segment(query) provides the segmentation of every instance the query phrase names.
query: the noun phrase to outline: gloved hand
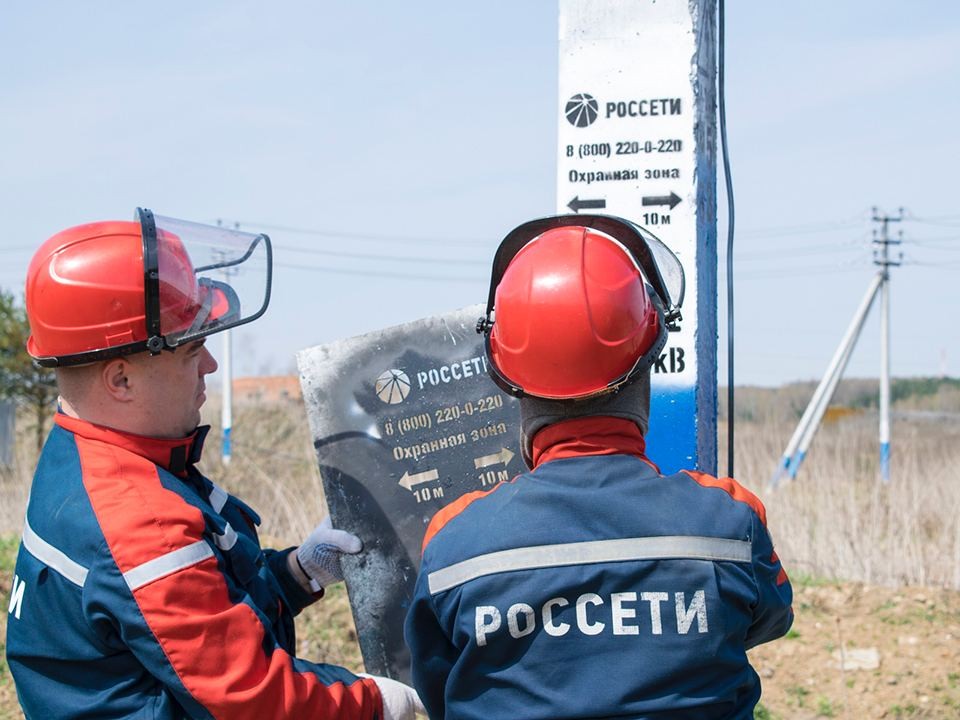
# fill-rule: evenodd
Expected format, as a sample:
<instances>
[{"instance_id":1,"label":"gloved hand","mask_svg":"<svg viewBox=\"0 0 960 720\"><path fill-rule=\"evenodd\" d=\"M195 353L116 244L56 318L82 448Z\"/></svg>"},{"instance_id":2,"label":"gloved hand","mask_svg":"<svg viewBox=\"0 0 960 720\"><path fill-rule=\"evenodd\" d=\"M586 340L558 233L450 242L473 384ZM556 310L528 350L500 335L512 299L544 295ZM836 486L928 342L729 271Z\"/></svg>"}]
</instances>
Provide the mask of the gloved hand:
<instances>
[{"instance_id":1,"label":"gloved hand","mask_svg":"<svg viewBox=\"0 0 960 720\"><path fill-rule=\"evenodd\" d=\"M415 714L427 715L425 709L419 697L414 689L398 681L389 678L360 673L359 676L371 679L377 684L383 703L383 720L414 720Z\"/></svg>"},{"instance_id":2,"label":"gloved hand","mask_svg":"<svg viewBox=\"0 0 960 720\"><path fill-rule=\"evenodd\" d=\"M321 588L343 579L340 557L342 553L357 554L362 548L362 542L358 537L348 532L333 528L328 515L311 533L295 552L295 559L305 575L313 592L319 592Z\"/></svg>"}]
</instances>

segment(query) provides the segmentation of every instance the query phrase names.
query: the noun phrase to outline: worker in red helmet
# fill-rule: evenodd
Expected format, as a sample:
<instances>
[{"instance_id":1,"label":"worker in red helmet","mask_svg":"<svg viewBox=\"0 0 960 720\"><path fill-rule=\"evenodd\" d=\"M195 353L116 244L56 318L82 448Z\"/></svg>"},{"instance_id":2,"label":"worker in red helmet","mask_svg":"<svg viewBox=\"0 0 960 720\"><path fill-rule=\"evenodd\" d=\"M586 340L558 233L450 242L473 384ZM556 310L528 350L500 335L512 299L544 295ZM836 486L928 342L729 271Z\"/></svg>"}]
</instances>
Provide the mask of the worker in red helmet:
<instances>
[{"instance_id":1,"label":"worker in red helmet","mask_svg":"<svg viewBox=\"0 0 960 720\"><path fill-rule=\"evenodd\" d=\"M161 217L140 209L134 222L99 222L71 228L52 237L34 254L26 280L26 305L31 328L28 350L38 364L56 369L60 406L34 475L14 577L7 626L7 660L27 718L338 718L411 720L420 703L412 689L390 679L356 675L340 668L297 658L293 617L324 594L324 586L342 579L339 554L360 552L359 538L321 523L299 547L278 551L261 549L257 533L259 518L251 508L206 478L196 467L208 427L199 425L206 378L218 366L204 344L206 336L259 318L269 303L272 259L269 237Z\"/></svg>"},{"instance_id":2,"label":"worker in red helmet","mask_svg":"<svg viewBox=\"0 0 960 720\"><path fill-rule=\"evenodd\" d=\"M647 457L644 439L649 423L650 366L662 351L668 332L679 327L684 275L677 259L657 238L629 221L607 216L572 215L547 218L520 225L503 240L495 258L487 310L477 329L485 334L491 376L503 390L520 398L523 455L530 471L487 491L467 494L434 515L424 539L422 563L405 626L414 683L431 718L557 720L568 718L752 718L761 683L747 660L746 649L784 635L792 623L791 586L772 545L761 501L733 480L689 470L664 477Z\"/></svg>"}]
</instances>

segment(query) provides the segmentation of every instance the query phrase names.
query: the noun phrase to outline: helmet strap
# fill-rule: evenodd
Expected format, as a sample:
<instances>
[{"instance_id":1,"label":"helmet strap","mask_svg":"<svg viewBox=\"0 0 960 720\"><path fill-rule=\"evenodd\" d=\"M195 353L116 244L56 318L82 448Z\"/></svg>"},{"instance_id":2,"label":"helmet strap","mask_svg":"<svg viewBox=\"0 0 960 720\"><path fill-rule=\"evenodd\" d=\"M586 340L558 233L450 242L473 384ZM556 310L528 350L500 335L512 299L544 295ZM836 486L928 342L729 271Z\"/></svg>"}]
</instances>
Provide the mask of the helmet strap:
<instances>
[{"instance_id":1,"label":"helmet strap","mask_svg":"<svg viewBox=\"0 0 960 720\"><path fill-rule=\"evenodd\" d=\"M144 270L145 321L147 338L146 345L151 354L157 354L164 348L164 341L161 331L160 302L159 261L156 224L152 210L137 208L137 214L141 227L142 247Z\"/></svg>"}]
</instances>

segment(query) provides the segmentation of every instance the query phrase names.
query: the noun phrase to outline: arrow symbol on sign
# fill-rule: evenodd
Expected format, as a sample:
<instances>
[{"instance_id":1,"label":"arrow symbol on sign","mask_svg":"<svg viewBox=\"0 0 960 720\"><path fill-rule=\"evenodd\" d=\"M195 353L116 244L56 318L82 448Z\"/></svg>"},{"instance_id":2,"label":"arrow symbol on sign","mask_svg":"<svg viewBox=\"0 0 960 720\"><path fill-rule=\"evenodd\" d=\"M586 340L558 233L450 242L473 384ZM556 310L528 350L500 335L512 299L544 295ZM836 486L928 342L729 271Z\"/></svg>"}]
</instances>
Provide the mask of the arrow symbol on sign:
<instances>
[{"instance_id":1,"label":"arrow symbol on sign","mask_svg":"<svg viewBox=\"0 0 960 720\"><path fill-rule=\"evenodd\" d=\"M412 490L413 486L439 479L439 472L435 469L429 470L413 474L406 471L399 481L399 485L408 490Z\"/></svg>"},{"instance_id":2,"label":"arrow symbol on sign","mask_svg":"<svg viewBox=\"0 0 960 720\"><path fill-rule=\"evenodd\" d=\"M575 196L567 205L573 212L577 213L582 209L602 209L606 207L606 203L605 199L596 199L580 200L578 196Z\"/></svg>"},{"instance_id":3,"label":"arrow symbol on sign","mask_svg":"<svg viewBox=\"0 0 960 720\"><path fill-rule=\"evenodd\" d=\"M644 196L642 199L642 206L651 206L668 205L671 210L679 203L681 202L681 198L671 191L670 195L664 196Z\"/></svg>"},{"instance_id":4,"label":"arrow symbol on sign","mask_svg":"<svg viewBox=\"0 0 960 720\"><path fill-rule=\"evenodd\" d=\"M474 468L479 469L500 463L506 467L515 454L506 448L502 448L500 452L473 459L476 467Z\"/></svg>"}]
</instances>

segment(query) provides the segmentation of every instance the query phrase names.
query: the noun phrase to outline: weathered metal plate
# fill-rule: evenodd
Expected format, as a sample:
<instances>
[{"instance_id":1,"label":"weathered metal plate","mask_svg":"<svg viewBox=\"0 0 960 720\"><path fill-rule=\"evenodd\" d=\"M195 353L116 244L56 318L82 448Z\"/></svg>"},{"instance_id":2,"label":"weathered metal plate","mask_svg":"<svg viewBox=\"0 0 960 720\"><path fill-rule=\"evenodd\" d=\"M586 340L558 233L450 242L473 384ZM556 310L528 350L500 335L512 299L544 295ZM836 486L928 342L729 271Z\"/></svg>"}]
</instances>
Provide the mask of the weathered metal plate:
<instances>
[{"instance_id":1,"label":"weathered metal plate","mask_svg":"<svg viewBox=\"0 0 960 720\"><path fill-rule=\"evenodd\" d=\"M519 448L519 410L516 400L503 394L487 376L482 339L474 330L484 306L476 306L300 351L297 358L305 403L333 525L358 534L365 547L360 556L344 558L346 581L366 670L410 682L409 654L402 639L403 624L419 566L421 542L433 513L468 492L486 489L524 470Z\"/></svg>"}]
</instances>

